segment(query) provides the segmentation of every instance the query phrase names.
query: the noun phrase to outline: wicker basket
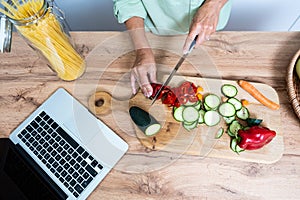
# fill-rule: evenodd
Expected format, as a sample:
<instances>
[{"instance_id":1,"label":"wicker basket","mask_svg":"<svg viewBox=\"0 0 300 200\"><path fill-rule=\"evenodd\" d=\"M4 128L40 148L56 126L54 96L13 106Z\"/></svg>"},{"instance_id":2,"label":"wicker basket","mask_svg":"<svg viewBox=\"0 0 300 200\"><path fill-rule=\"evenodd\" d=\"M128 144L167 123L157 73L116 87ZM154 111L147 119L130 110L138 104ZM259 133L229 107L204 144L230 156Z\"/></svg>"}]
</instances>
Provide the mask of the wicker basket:
<instances>
[{"instance_id":1,"label":"wicker basket","mask_svg":"<svg viewBox=\"0 0 300 200\"><path fill-rule=\"evenodd\" d=\"M298 51L294 56L288 68L287 75L287 87L289 99L292 105L295 112L299 119L300 119L300 81L298 76L296 72L295 65L298 59L300 59L300 50L298 50Z\"/></svg>"}]
</instances>

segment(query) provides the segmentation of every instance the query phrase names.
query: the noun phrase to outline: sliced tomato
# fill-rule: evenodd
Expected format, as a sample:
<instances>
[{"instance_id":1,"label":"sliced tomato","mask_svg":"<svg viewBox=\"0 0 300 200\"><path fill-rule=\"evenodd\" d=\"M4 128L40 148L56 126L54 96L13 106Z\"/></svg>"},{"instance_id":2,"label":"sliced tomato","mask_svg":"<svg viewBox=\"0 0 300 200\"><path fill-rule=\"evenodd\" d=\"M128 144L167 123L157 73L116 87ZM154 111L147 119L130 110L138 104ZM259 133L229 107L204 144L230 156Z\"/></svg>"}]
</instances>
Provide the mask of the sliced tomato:
<instances>
[{"instance_id":1,"label":"sliced tomato","mask_svg":"<svg viewBox=\"0 0 300 200\"><path fill-rule=\"evenodd\" d=\"M179 87L180 89L180 95L192 95L196 93L197 89L197 87L192 83L188 81L183 82Z\"/></svg>"},{"instance_id":2,"label":"sliced tomato","mask_svg":"<svg viewBox=\"0 0 300 200\"><path fill-rule=\"evenodd\" d=\"M171 90L176 96L177 97L181 96L180 89L178 88L171 88Z\"/></svg>"},{"instance_id":3,"label":"sliced tomato","mask_svg":"<svg viewBox=\"0 0 300 200\"><path fill-rule=\"evenodd\" d=\"M187 103L188 99L188 98L184 96L181 96L177 98L180 104L183 105Z\"/></svg>"},{"instance_id":4,"label":"sliced tomato","mask_svg":"<svg viewBox=\"0 0 300 200\"><path fill-rule=\"evenodd\" d=\"M193 88L194 92L194 93L198 93L197 92L198 87L193 83L191 83L191 87Z\"/></svg>"},{"instance_id":5,"label":"sliced tomato","mask_svg":"<svg viewBox=\"0 0 300 200\"><path fill-rule=\"evenodd\" d=\"M197 102L199 100L197 96L192 95L188 97L188 100L191 102Z\"/></svg>"}]
</instances>

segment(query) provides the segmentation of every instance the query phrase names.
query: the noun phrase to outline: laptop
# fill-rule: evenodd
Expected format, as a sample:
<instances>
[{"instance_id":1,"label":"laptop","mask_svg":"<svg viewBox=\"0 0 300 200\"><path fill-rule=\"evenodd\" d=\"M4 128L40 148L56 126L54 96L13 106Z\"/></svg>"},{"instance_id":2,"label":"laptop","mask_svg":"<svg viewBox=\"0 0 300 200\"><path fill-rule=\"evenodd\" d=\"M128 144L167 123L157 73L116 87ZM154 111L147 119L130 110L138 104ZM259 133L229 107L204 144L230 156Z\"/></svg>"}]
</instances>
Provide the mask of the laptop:
<instances>
[{"instance_id":1,"label":"laptop","mask_svg":"<svg viewBox=\"0 0 300 200\"><path fill-rule=\"evenodd\" d=\"M38 108L28 117L11 133L9 138L0 139L0 199L44 199L66 199L70 200L77 199L86 199L127 151L128 147L127 143L120 138L117 134L92 114L63 88L59 88Z\"/></svg>"}]
</instances>

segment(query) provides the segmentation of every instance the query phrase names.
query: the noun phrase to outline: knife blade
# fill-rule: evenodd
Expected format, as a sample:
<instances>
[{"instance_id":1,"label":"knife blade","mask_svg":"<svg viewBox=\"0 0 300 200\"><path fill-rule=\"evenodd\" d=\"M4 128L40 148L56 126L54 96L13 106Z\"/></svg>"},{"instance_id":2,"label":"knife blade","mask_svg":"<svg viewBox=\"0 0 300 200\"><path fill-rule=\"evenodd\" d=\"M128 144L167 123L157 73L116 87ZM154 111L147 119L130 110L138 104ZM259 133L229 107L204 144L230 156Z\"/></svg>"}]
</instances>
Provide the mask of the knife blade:
<instances>
[{"instance_id":1,"label":"knife blade","mask_svg":"<svg viewBox=\"0 0 300 200\"><path fill-rule=\"evenodd\" d=\"M192 50L194 47L196 43L196 41L198 37L198 35L197 35L192 42L187 53L183 54L171 72L167 79L162 85L161 87L156 94L153 99L151 103L151 105L153 105L157 99L159 95L162 91L165 86L168 85L171 80L175 74L186 58Z\"/></svg>"}]
</instances>

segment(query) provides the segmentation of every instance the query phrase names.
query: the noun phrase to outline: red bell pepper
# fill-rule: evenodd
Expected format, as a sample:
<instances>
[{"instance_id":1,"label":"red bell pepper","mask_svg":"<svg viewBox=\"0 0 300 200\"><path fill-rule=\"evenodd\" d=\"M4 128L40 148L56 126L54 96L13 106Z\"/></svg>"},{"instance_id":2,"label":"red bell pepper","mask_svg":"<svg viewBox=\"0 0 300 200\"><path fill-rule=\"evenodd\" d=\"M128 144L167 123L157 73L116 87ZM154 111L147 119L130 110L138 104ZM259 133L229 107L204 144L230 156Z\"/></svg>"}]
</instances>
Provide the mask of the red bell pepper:
<instances>
[{"instance_id":1,"label":"red bell pepper","mask_svg":"<svg viewBox=\"0 0 300 200\"><path fill-rule=\"evenodd\" d=\"M153 83L151 83L152 89L153 87L153 92L151 96L150 97L150 98L154 98L156 94L162 86L161 84ZM161 99L164 94L169 92L170 90L171 89L167 86L164 86L163 90L161 92L157 98L157 99Z\"/></svg>"},{"instance_id":2,"label":"red bell pepper","mask_svg":"<svg viewBox=\"0 0 300 200\"><path fill-rule=\"evenodd\" d=\"M162 104L167 104L171 106L179 107L179 106L187 103L188 101L193 102L197 102L198 100L197 95L196 97L197 88L194 84L188 81L185 81L178 87L171 88L165 85L161 92L157 98L158 99L162 99ZM152 89L153 87L153 92L150 98L154 98L156 94L162 86L161 84L153 83L151 83Z\"/></svg>"},{"instance_id":3,"label":"red bell pepper","mask_svg":"<svg viewBox=\"0 0 300 200\"><path fill-rule=\"evenodd\" d=\"M244 130L240 129L238 132L238 137L240 137L240 141L238 144L239 147L246 150L253 150L261 148L270 142L276 136L276 132L265 127L257 126L253 126L246 130Z\"/></svg>"}]
</instances>

